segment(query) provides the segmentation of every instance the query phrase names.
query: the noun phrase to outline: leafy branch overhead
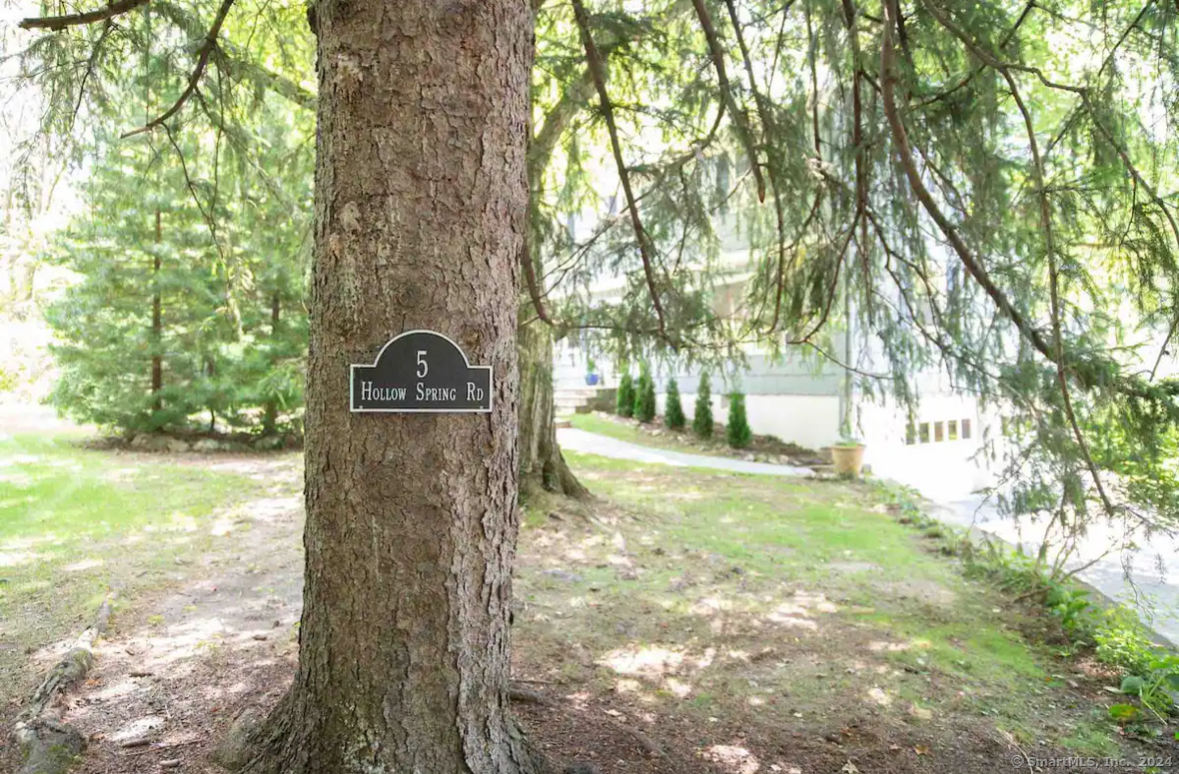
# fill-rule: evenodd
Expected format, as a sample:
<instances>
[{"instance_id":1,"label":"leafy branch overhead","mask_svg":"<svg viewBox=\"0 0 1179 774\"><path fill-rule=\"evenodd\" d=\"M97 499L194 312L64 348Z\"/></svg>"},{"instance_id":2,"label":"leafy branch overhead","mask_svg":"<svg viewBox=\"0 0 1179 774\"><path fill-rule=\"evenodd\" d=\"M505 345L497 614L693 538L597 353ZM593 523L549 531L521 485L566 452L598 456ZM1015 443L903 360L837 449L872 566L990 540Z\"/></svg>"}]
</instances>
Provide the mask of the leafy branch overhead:
<instances>
[{"instance_id":1,"label":"leafy branch overhead","mask_svg":"<svg viewBox=\"0 0 1179 774\"><path fill-rule=\"evenodd\" d=\"M935 372L1003 414L1015 486L1007 495L1011 509L1084 518L1092 506L1161 527L1179 519L1179 392L1174 353L1179 322L1179 130L1179 3L1169 0L995 4L945 0L649 0L621 5L587 0L535 2L536 48L528 167L532 212L521 272L527 296L523 316L621 361L679 357L714 368L754 343L778 357L793 351L854 374L862 393L912 407L921 398L919 374ZM25 57L51 104L46 129L73 132L67 114L101 120L101 109L131 77L122 63L146 47L168 64L170 81L154 93L137 133L167 151L162 128L221 136L250 164L260 141L248 118L251 103L278 98L308 124L316 100L308 88L314 42L301 11L250 0L119 2L24 24L51 33L34 40ZM209 180L187 185L211 213ZM154 34L134 19L166 26L176 34ZM618 276L606 298L590 292ZM850 326L852 352L840 345Z\"/></svg>"}]
</instances>

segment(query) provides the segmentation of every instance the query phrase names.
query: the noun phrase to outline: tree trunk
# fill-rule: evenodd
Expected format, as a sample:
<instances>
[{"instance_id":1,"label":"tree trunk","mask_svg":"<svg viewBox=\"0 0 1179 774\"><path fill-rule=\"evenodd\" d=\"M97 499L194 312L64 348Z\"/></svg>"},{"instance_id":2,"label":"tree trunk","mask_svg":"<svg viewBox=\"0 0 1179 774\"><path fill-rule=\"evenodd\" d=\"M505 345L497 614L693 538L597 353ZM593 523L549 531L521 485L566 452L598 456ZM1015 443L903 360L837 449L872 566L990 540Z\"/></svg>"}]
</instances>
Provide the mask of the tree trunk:
<instances>
[{"instance_id":1,"label":"tree trunk","mask_svg":"<svg viewBox=\"0 0 1179 774\"><path fill-rule=\"evenodd\" d=\"M153 258L153 288L151 337L153 351L151 361L151 390L153 398L153 412L160 412L162 408L162 304L160 285L161 257L158 249ZM162 230L161 213L158 208L155 212L155 244L159 247L162 242Z\"/></svg>"},{"instance_id":2,"label":"tree trunk","mask_svg":"<svg viewBox=\"0 0 1179 774\"><path fill-rule=\"evenodd\" d=\"M553 341L550 327L538 321L519 325L518 336L521 386L519 442L520 446L520 488L525 494L538 488L580 499L589 498L589 493L572 472L565 461L556 440L554 418L553 362ZM530 301L525 301L525 309L531 311Z\"/></svg>"},{"instance_id":3,"label":"tree trunk","mask_svg":"<svg viewBox=\"0 0 1179 774\"><path fill-rule=\"evenodd\" d=\"M269 398L265 404L263 422L263 432L268 435L277 432L278 404L274 398ZM271 296L271 337L277 343L281 318L281 300L279 291L275 290Z\"/></svg>"},{"instance_id":4,"label":"tree trunk","mask_svg":"<svg viewBox=\"0 0 1179 774\"><path fill-rule=\"evenodd\" d=\"M525 148L533 21L527 0L376 0L364 4L320 0L316 5L319 87L316 192L316 253L311 301L306 420L306 567L299 664L292 688L263 727L266 752L246 767L251 771L290 774L515 774L537 770L508 713L510 578L516 539L518 373L515 342L519 258L526 218ZM354 414L349 411L349 363L370 362L392 335L416 328L436 329L460 344L473 364L493 366L494 411L489 414Z\"/></svg>"}]
</instances>

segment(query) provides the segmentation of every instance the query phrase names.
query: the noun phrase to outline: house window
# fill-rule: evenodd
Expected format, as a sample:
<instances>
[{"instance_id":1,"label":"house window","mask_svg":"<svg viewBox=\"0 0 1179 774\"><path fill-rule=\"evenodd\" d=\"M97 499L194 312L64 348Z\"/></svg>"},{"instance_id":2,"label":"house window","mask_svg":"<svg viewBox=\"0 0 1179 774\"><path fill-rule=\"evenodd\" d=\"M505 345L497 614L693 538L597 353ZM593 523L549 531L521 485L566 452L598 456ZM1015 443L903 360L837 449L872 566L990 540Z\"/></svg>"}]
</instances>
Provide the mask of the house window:
<instances>
[{"instance_id":1,"label":"house window","mask_svg":"<svg viewBox=\"0 0 1179 774\"><path fill-rule=\"evenodd\" d=\"M930 432L929 423L926 422L919 425L919 440L921 444L929 443L930 439Z\"/></svg>"},{"instance_id":2,"label":"house window","mask_svg":"<svg viewBox=\"0 0 1179 774\"><path fill-rule=\"evenodd\" d=\"M950 420L947 427L948 433L948 440L953 441L958 439L958 420Z\"/></svg>"},{"instance_id":3,"label":"house window","mask_svg":"<svg viewBox=\"0 0 1179 774\"><path fill-rule=\"evenodd\" d=\"M906 428L905 445L912 445L916 443L916 438L917 434L915 425L913 423L909 423Z\"/></svg>"},{"instance_id":4,"label":"house window","mask_svg":"<svg viewBox=\"0 0 1179 774\"><path fill-rule=\"evenodd\" d=\"M934 423L934 438L935 442L940 442L944 441L944 422L938 422Z\"/></svg>"},{"instance_id":5,"label":"house window","mask_svg":"<svg viewBox=\"0 0 1179 774\"><path fill-rule=\"evenodd\" d=\"M961 419L961 437L964 439L971 439L971 419Z\"/></svg>"}]
</instances>

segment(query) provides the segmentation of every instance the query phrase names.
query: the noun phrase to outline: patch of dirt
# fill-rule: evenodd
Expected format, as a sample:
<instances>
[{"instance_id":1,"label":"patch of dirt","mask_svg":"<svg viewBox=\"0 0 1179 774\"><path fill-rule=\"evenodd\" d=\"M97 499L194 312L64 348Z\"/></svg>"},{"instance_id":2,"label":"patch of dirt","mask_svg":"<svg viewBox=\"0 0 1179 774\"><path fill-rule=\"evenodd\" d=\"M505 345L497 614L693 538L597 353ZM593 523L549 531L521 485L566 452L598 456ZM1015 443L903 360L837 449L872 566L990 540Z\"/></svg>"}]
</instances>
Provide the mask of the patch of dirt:
<instances>
[{"instance_id":1,"label":"patch of dirt","mask_svg":"<svg viewBox=\"0 0 1179 774\"><path fill-rule=\"evenodd\" d=\"M53 716L79 729L90 743L79 772L134 772L159 770L160 761L181 760L175 771L193 772L218 771L202 762L206 743L223 732L242 697L265 697L288 678L294 664L296 624L300 615L302 574L301 545L302 526L301 469L290 457L186 454L169 457L168 463L227 470L270 483L269 495L233 507L234 519L212 525L236 534L234 538L217 543L225 548L179 559L172 576L178 580L152 595L119 599L109 634L94 649L96 660L82 688L66 695L53 709ZM58 658L69 642L48 643L29 659L30 681ZM0 771L17 770L16 752L7 735L12 721L7 716L0 739ZM135 452L113 452L130 465L159 464L159 456Z\"/></svg>"}]
</instances>

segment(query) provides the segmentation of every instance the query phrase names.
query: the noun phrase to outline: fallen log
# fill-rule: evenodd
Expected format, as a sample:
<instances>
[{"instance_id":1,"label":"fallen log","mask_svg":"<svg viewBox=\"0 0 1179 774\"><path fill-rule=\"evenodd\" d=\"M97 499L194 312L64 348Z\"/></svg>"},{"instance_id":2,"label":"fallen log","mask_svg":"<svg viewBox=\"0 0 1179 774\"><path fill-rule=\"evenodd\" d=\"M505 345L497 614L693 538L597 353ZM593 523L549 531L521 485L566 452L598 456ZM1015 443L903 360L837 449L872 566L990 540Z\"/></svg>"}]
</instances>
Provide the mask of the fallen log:
<instances>
[{"instance_id":1,"label":"fallen log","mask_svg":"<svg viewBox=\"0 0 1179 774\"><path fill-rule=\"evenodd\" d=\"M77 730L50 716L50 709L57 699L84 679L94 661L93 648L95 641L105 633L109 623L114 594L104 600L93 623L75 641L70 649L50 671L35 691L27 707L18 716L11 735L23 754L24 762L18 774L63 774L85 750L86 740Z\"/></svg>"}]
</instances>

